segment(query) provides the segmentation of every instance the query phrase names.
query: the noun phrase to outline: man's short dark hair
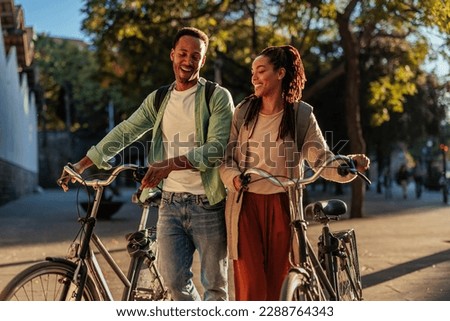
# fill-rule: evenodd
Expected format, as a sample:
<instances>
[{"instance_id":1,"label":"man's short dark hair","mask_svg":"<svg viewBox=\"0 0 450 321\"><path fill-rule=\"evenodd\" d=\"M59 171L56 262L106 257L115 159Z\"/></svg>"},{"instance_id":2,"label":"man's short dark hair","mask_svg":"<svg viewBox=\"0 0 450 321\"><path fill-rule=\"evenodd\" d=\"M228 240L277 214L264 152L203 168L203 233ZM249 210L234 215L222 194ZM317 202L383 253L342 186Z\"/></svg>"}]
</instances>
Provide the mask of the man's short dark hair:
<instances>
[{"instance_id":1,"label":"man's short dark hair","mask_svg":"<svg viewBox=\"0 0 450 321\"><path fill-rule=\"evenodd\" d=\"M179 40L182 36L191 36L199 39L203 41L207 50L209 43L209 37L202 31L196 28L192 27L182 27L177 33L173 41L173 45L172 48L175 48L176 45Z\"/></svg>"}]
</instances>

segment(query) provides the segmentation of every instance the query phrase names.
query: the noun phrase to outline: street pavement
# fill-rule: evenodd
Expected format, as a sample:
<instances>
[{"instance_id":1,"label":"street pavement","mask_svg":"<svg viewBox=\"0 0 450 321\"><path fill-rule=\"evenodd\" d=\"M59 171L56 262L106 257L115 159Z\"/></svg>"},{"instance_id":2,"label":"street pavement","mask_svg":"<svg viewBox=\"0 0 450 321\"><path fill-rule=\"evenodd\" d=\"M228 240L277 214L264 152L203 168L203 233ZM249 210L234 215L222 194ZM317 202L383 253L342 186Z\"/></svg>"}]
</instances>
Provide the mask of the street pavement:
<instances>
[{"instance_id":1,"label":"street pavement","mask_svg":"<svg viewBox=\"0 0 450 321\"><path fill-rule=\"evenodd\" d=\"M356 219L344 219L332 223L332 229L337 230L352 228L356 231L362 277L364 300L369 301L450 301L450 206L442 203L441 194L437 191L425 191L420 199L416 199L413 194L414 185L409 185L409 198L404 200L398 187L394 186L392 198L387 199L384 194L376 194L374 183L367 192L364 204L364 218ZM72 190L66 193L56 189L49 189L28 195L0 207L0 290L16 274L28 266L48 256L64 256L70 243L78 231L77 210L84 214L83 210L77 204L77 197L86 200L86 193ZM97 221L96 231L104 243L111 251L113 257L123 269L127 269L128 259L126 248L125 234L135 231L139 222L140 209L129 201L134 189L123 188L118 199L124 202L122 208L109 219ZM309 192L310 200L316 200L331 198L342 198L349 206L350 191L347 185L342 196L322 191L321 187ZM108 267L103 270L111 280L112 291L116 300L120 299L120 283ZM321 226L311 223L309 230L311 240L316 241ZM198 258L194 264L195 281L200 290ZM233 300L232 264L230 264L230 299ZM151 218L156 220L156 211ZM101 267L107 266L100 260Z\"/></svg>"}]
</instances>

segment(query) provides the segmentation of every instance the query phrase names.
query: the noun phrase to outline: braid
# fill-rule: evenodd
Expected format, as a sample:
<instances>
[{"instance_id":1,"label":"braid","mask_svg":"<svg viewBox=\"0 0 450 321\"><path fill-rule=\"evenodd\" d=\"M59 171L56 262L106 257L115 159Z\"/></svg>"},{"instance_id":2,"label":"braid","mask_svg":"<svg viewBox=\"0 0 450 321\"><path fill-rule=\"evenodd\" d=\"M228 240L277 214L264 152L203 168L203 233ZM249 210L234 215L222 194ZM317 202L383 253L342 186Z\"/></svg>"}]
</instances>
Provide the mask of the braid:
<instances>
[{"instance_id":1,"label":"braid","mask_svg":"<svg viewBox=\"0 0 450 321\"><path fill-rule=\"evenodd\" d=\"M293 103L300 100L302 95L302 91L306 82L306 78L302 61L299 53L297 49L292 46L289 45L280 47L284 50L286 57L286 64L283 66L286 70L286 74L288 77L283 78L283 91L286 97L286 102Z\"/></svg>"},{"instance_id":2,"label":"braid","mask_svg":"<svg viewBox=\"0 0 450 321\"><path fill-rule=\"evenodd\" d=\"M303 64L298 50L292 46L289 45L281 47L286 55L286 62L284 66L287 75L283 78L282 85L283 96L285 111L280 126L279 134L281 138L285 138L290 132L291 137L295 137L295 115L293 107L294 102L300 101L306 79Z\"/></svg>"}]
</instances>

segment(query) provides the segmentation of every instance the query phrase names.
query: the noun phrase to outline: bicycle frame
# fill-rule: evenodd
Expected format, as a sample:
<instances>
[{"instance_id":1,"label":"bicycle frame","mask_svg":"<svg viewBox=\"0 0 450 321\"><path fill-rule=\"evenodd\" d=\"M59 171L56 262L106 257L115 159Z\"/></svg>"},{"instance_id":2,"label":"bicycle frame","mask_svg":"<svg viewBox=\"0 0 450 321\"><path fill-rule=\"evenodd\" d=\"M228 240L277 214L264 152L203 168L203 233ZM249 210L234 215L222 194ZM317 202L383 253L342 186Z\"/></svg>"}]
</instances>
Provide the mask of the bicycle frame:
<instances>
[{"instance_id":1,"label":"bicycle frame","mask_svg":"<svg viewBox=\"0 0 450 321\"><path fill-rule=\"evenodd\" d=\"M299 267L308 272L313 279L320 280L321 287L319 287L319 297L323 300L326 296L326 291L330 300L336 300L337 296L335 289L336 289L336 281L330 279L326 272L322 267L318 258L307 236L307 220L306 222L303 206L303 193L304 185L300 185L298 189L293 186L288 187L290 207L292 237L297 238L298 250L298 254L296 258L293 246L294 242L291 242L291 246L289 258L291 267L291 269L298 269ZM323 227L322 234L326 240L329 240L329 225ZM298 263L294 262L297 258Z\"/></svg>"},{"instance_id":2,"label":"bicycle frame","mask_svg":"<svg viewBox=\"0 0 450 321\"><path fill-rule=\"evenodd\" d=\"M303 189L309 184L317 180L324 169L328 167L334 162L340 160L345 161L346 157L337 155L326 160L324 163L314 174L307 178L292 179L282 182L268 173L255 168L250 168L245 171L245 175L250 174L255 174L269 180L275 185L284 187L288 190L290 213L290 218L292 234L291 246L289 256L290 265L291 265L290 271L297 271L306 276L313 283L317 284L318 293L316 293L318 300L337 300L339 296L336 275L337 264L336 259L332 254L326 255L326 269L323 268L307 236L307 223L305 216L303 205ZM329 248L331 246L330 241L333 236L329 229L328 221L322 226L322 235L324 246ZM371 182L364 175L354 170L353 173L362 176L367 182ZM298 248L294 250L294 244L298 244Z\"/></svg>"},{"instance_id":3,"label":"bicycle frame","mask_svg":"<svg viewBox=\"0 0 450 321\"><path fill-rule=\"evenodd\" d=\"M147 221L150 211L150 207L157 203L158 192L141 196L139 191L133 195L132 201L143 207L138 230L131 233L126 236L128 243L126 248L130 257L128 272L126 276L94 230L97 220L97 214L105 187L113 182L119 172L130 169L134 170L133 174L135 181L140 182L144 176L144 168L134 165L121 165L115 168L106 180L84 180L69 164L64 167L64 171L58 183L66 192L68 181L77 182L85 186L93 187L96 191L92 209L87 208L87 215L79 219L82 225L76 239L71 243L68 255L64 257L48 257L44 260L28 267L12 278L0 293L1 300L34 301L113 300L112 292L109 287L111 279L107 280L97 259L98 252L123 284L122 300L149 300L153 301L170 300L170 295L157 268L157 249L156 230L154 226L147 228Z\"/></svg>"},{"instance_id":4,"label":"bicycle frame","mask_svg":"<svg viewBox=\"0 0 450 321\"><path fill-rule=\"evenodd\" d=\"M124 287L122 296L122 300L129 300L132 295L131 290L134 279L138 277L137 265L139 264L139 258L131 257L127 275L126 276L100 239L93 231L97 220L97 214L104 190L105 186L108 186L115 178L119 172L131 169L135 170L139 168L137 165L127 165L120 166L115 169L107 180L95 180L88 182L84 181L70 166L65 166L66 171L79 182L87 186L93 187L96 192L91 211L89 216L86 220L86 231L81 243L79 253L75 247L74 252L78 252L77 257L72 257L78 259L77 266L77 270L81 273L75 273L73 278L81 278L77 281L81 283L75 299L80 300L82 295L82 288L88 276L92 278L97 289L103 300L114 300L106 279L94 252L92 246L98 251L120 280ZM142 204L143 207L140 221L138 231L144 230L146 227L150 209L150 204Z\"/></svg>"}]
</instances>

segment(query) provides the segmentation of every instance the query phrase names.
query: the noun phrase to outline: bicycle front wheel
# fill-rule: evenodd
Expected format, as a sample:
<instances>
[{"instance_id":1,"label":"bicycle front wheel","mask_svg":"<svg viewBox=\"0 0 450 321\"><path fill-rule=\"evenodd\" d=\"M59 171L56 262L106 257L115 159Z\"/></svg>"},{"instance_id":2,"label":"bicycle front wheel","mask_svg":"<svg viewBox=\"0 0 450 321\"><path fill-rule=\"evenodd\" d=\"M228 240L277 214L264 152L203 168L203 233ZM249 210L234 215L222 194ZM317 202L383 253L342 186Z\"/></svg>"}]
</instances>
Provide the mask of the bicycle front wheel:
<instances>
[{"instance_id":1,"label":"bicycle front wheel","mask_svg":"<svg viewBox=\"0 0 450 321\"><path fill-rule=\"evenodd\" d=\"M20 273L11 280L0 294L0 301L70 301L75 300L75 296L78 286L73 283L73 278L76 267L71 261L44 261L31 266ZM91 279L88 277L83 292L82 299L88 301L94 301L99 300L99 296Z\"/></svg>"},{"instance_id":2,"label":"bicycle front wheel","mask_svg":"<svg viewBox=\"0 0 450 321\"><path fill-rule=\"evenodd\" d=\"M306 271L298 270L296 269L289 272L283 283L280 295L280 301L314 301L318 300L317 290L316 292L313 286L310 282Z\"/></svg>"}]
</instances>

